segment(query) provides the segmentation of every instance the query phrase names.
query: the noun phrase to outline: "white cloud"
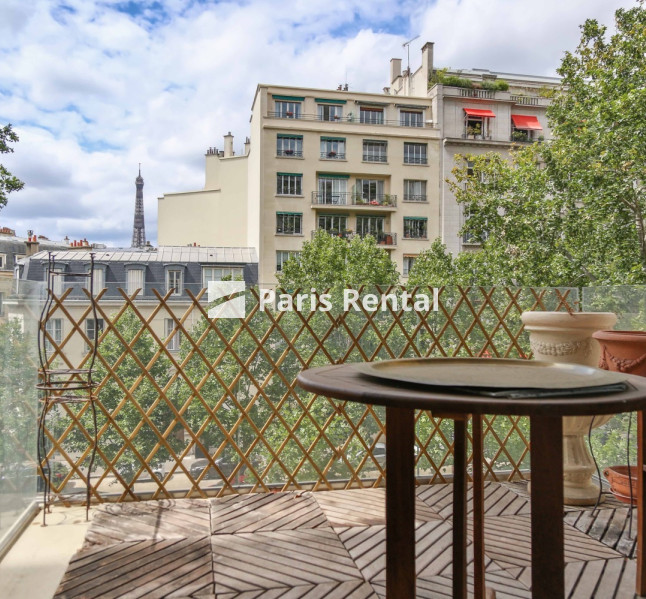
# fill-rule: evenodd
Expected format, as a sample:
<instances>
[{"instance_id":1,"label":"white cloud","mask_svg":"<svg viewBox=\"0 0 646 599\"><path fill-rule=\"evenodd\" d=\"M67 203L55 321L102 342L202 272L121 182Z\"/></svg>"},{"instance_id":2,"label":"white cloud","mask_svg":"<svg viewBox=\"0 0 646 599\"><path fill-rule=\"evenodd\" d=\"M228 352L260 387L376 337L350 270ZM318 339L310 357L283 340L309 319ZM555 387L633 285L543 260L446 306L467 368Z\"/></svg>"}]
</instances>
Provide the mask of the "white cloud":
<instances>
[{"instance_id":1,"label":"white cloud","mask_svg":"<svg viewBox=\"0 0 646 599\"><path fill-rule=\"evenodd\" d=\"M203 154L208 146L222 146L222 134L233 131L238 152L247 133L253 92L259 82L335 89L347 76L351 89L378 92L387 84L390 57L405 57L404 40L421 35L411 46L411 67L419 66L419 50L425 41L435 41L435 61L438 66L475 67L535 74L553 74L565 49L574 49L579 37L578 25L591 16L611 26L614 9L633 4L627 0L544 0L541 4L517 0L437 0L433 2L378 0L313 0L224 2L211 4L181 0L131 3L142 9L137 16L118 11L118 1L67 0L64 7L55 0L33 0L27 9L23 0L3 0L0 10L0 123L12 121L21 138L14 154L2 157L3 162L27 183L24 190L9 197L9 204L0 214L0 224L11 226L24 234L28 228L53 238L74 237L130 245L137 165L141 161L148 237L155 241L157 197L167 192L203 187Z\"/></svg>"}]
</instances>

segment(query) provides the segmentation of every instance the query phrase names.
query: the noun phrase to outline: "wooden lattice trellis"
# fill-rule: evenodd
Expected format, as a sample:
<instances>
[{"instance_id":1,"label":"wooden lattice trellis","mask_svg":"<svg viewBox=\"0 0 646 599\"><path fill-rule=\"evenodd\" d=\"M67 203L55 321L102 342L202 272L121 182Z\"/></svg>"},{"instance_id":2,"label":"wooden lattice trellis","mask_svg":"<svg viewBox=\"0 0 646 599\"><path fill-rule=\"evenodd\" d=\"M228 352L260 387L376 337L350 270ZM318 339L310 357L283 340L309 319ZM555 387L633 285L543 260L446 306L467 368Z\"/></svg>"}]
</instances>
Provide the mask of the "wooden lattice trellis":
<instances>
[{"instance_id":1,"label":"wooden lattice trellis","mask_svg":"<svg viewBox=\"0 0 646 599\"><path fill-rule=\"evenodd\" d=\"M574 289L442 288L439 295L439 311L424 313L390 307L384 311L262 311L257 289L247 290L245 319L208 319L205 289L195 296L187 290L182 298L156 292L156 301L143 301L120 290L121 300L105 298L105 290L97 295L97 314L103 321L97 363L99 430L96 474L92 481L92 494L98 500L136 500L142 498L191 497L300 488L364 487L383 484L384 411L380 408L337 401L307 393L294 385L296 376L301 369L333 363L425 356L529 357L529 344L519 316L525 310L570 310L578 298ZM521 477L528 464L527 421L518 417L483 418L487 474L496 480ZM87 406L62 405L55 423L46 430L50 458L70 468L63 480L53 481L55 493L83 474L83 464L90 454ZM417 415L417 464L419 481L444 482L452 467L452 429L450 424L422 410ZM51 365L82 366L87 357L73 345L90 345L83 321L92 317L88 303L71 297L69 290L53 302L49 318L63 318L65 335L58 344L51 334L45 333L53 347ZM401 288L375 289L360 292L401 293ZM172 332L160 325L172 319ZM432 295L432 290L419 288L418 292ZM177 351L177 333L182 339Z\"/></svg>"}]
</instances>

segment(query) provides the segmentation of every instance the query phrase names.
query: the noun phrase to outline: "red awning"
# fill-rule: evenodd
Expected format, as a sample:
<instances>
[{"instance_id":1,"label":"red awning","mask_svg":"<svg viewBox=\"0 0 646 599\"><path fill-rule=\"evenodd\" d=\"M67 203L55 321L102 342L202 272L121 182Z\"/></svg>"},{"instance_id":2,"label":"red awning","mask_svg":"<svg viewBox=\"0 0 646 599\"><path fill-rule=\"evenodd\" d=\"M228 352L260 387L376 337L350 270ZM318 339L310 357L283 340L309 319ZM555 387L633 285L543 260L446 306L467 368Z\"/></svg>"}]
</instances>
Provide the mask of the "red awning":
<instances>
[{"instance_id":1,"label":"red awning","mask_svg":"<svg viewBox=\"0 0 646 599\"><path fill-rule=\"evenodd\" d=\"M492 111L488 110L468 108L464 108L464 112L469 116L490 117L495 119L495 115Z\"/></svg>"},{"instance_id":2,"label":"red awning","mask_svg":"<svg viewBox=\"0 0 646 599\"><path fill-rule=\"evenodd\" d=\"M543 130L536 116L522 115L516 115L512 114L511 117L514 125L517 129L534 130Z\"/></svg>"}]
</instances>

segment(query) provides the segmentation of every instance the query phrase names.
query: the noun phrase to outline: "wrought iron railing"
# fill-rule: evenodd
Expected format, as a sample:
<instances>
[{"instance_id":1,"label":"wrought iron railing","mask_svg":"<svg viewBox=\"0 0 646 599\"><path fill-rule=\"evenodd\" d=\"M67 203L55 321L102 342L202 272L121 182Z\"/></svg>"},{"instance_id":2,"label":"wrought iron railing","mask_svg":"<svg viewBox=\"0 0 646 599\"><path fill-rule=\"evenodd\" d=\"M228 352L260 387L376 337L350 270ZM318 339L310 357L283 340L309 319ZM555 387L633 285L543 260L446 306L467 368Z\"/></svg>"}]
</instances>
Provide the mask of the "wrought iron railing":
<instances>
[{"instance_id":1,"label":"wrought iron railing","mask_svg":"<svg viewBox=\"0 0 646 599\"><path fill-rule=\"evenodd\" d=\"M322 118L315 114L289 114L273 111L268 111L268 117L273 118L278 118L325 122L336 123L351 123L361 125L369 125L407 127L420 128L433 128L433 123L420 120L412 120L403 118L393 119L367 119L358 113L351 113L334 118Z\"/></svg>"},{"instance_id":2,"label":"wrought iron railing","mask_svg":"<svg viewBox=\"0 0 646 599\"><path fill-rule=\"evenodd\" d=\"M341 205L364 206L373 208L378 207L396 207L397 203L397 194L387 194L369 195L364 197L361 193L355 192L320 192L314 191L312 194L312 205L330 205L334 206Z\"/></svg>"},{"instance_id":3,"label":"wrought iron railing","mask_svg":"<svg viewBox=\"0 0 646 599\"><path fill-rule=\"evenodd\" d=\"M269 308L266 291L247 289L245 318L209 319L206 289L195 295L188 289L185 303L169 302L170 294L155 293L156 303L141 302L121 291L119 303L98 293L96 310L104 322L97 359L99 430L98 465L91 483L95 500L134 500L144 498L193 497L278 489L319 489L381 485L386 471L378 450L384 446L384 409L342 402L304 392L294 384L300 370L328 364L423 356L466 356L528 358L531 350L519 316L523 310L566 310L578 300L576 289L441 288L438 312L407 311L391 303L384 311L342 310L336 293L332 293L332 311L318 310L316 301L298 300L299 291L277 292L277 309ZM52 481L56 492L82 478L90 450L89 434L90 414L85 404L60 405L57 417L47 422L48 458L65 466L61 480ZM521 478L528 467L528 423L523 417L485 417L485 451L487 474L496 479ZM421 410L416 417L417 471L419 481L444 482L452 469L452 423ZM83 365L88 359L82 344L89 344L84 324L91 317L89 304L70 303L68 290L54 299L49 315L64 320L62 340L54 345L50 363L69 368ZM403 288L363 289L362 293L400 293ZM179 333L180 351L171 349ZM301 311L287 309L301 301ZM417 288L416 292L430 294L433 290Z\"/></svg>"}]
</instances>

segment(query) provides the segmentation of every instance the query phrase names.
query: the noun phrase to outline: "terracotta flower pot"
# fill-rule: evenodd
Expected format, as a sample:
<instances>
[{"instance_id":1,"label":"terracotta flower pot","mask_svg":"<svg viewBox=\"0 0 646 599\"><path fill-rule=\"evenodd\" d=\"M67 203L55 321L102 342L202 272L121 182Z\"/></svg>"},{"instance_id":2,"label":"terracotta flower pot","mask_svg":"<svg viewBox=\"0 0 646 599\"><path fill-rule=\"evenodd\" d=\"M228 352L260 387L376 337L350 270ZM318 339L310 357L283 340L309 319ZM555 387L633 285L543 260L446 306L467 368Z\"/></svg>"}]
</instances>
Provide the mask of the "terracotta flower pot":
<instances>
[{"instance_id":1,"label":"terracotta flower pot","mask_svg":"<svg viewBox=\"0 0 646 599\"><path fill-rule=\"evenodd\" d=\"M598 367L608 370L646 376L646 331L624 331L602 330L594 333L593 337L598 340L601 346L601 355Z\"/></svg>"},{"instance_id":2,"label":"terracotta flower pot","mask_svg":"<svg viewBox=\"0 0 646 599\"><path fill-rule=\"evenodd\" d=\"M632 488L632 504L637 504L637 466L635 465L630 467L630 481L629 483L628 468L627 466L616 465L604 469L603 473L610 485L610 489L614 496L621 501L629 504L631 500L631 486Z\"/></svg>"}]
</instances>

